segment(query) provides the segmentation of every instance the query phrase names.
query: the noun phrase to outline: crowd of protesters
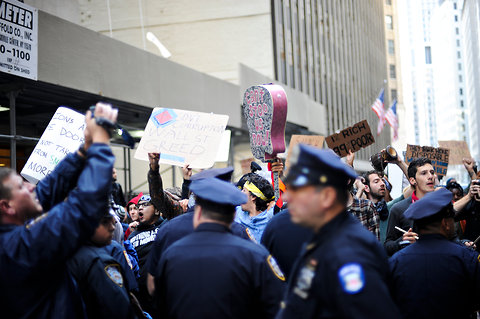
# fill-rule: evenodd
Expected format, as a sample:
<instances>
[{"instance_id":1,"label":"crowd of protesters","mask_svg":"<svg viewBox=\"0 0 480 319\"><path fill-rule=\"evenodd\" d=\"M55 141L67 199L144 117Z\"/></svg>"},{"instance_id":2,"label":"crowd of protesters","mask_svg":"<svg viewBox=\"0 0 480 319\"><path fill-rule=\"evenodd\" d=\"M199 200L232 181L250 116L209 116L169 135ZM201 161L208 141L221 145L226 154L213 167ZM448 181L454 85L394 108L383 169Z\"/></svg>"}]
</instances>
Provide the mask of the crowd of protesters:
<instances>
[{"instance_id":1,"label":"crowd of protesters","mask_svg":"<svg viewBox=\"0 0 480 319\"><path fill-rule=\"evenodd\" d=\"M187 165L183 170L184 181L181 189L165 189L159 169L160 153L150 153L147 177L149 194L140 193L126 200L113 168L114 158L109 146L109 128L99 124L98 117L114 124L118 112L106 104L98 103L93 114L87 111L85 141L77 152L68 155L53 172L35 186L25 181L11 169L0 168L0 274L2 314L7 318L400 318L475 318L480 306L480 260L477 250L480 233L480 183L477 179L475 163L470 158L463 161L472 181L466 189L450 178L444 186L439 185L431 161L425 158L415 159L408 164L398 158L389 162L402 170L409 184L398 198L391 198L392 185L383 171L371 170L360 176L354 171L354 155L351 151L344 162L332 152L300 144L284 178L282 161L277 161L270 167L281 175L283 207L275 198L272 182L258 174L260 167L253 162L252 170L233 183L233 168L208 169L195 174Z\"/></svg>"}]
</instances>

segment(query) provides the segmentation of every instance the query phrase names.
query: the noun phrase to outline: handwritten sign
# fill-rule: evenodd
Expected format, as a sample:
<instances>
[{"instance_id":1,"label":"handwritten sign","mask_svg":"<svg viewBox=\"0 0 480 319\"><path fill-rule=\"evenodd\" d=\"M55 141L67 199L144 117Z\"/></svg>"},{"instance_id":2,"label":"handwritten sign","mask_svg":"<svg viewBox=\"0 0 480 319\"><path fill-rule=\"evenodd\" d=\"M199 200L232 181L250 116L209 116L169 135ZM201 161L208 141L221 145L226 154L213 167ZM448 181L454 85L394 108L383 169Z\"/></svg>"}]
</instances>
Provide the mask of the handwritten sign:
<instances>
[{"instance_id":1,"label":"handwritten sign","mask_svg":"<svg viewBox=\"0 0 480 319\"><path fill-rule=\"evenodd\" d=\"M294 146L298 144L305 144L317 147L318 148L323 148L324 140L325 142L325 138L324 136L316 135L292 135L289 146L288 151L288 153L286 161L286 168L289 169L290 165L290 156L292 152Z\"/></svg>"},{"instance_id":2,"label":"handwritten sign","mask_svg":"<svg viewBox=\"0 0 480 319\"><path fill-rule=\"evenodd\" d=\"M417 158L424 157L430 159L436 174L440 179L447 174L447 171L449 159L449 150L445 148L437 148L429 146L423 146L411 145L407 144L407 149L405 157L406 163L409 164L412 160Z\"/></svg>"},{"instance_id":3,"label":"handwritten sign","mask_svg":"<svg viewBox=\"0 0 480 319\"><path fill-rule=\"evenodd\" d=\"M36 183L49 174L55 167L68 153L76 151L84 141L85 119L84 115L68 108L62 106L57 109L24 167L20 174L31 183Z\"/></svg>"},{"instance_id":4,"label":"handwritten sign","mask_svg":"<svg viewBox=\"0 0 480 319\"><path fill-rule=\"evenodd\" d=\"M136 159L148 161L148 153L153 152L160 152L160 163L168 164L182 167L186 164L189 164L191 168L209 168L214 164L222 137L229 118L227 115L221 115L175 109L159 108L155 108L147 124L143 135L135 154Z\"/></svg>"},{"instance_id":5,"label":"handwritten sign","mask_svg":"<svg viewBox=\"0 0 480 319\"><path fill-rule=\"evenodd\" d=\"M356 124L343 130L339 133L335 133L327 137L326 140L328 147L341 157L348 155L349 150L356 152L361 149L366 147L374 143L375 141L367 121L364 120Z\"/></svg>"},{"instance_id":6,"label":"handwritten sign","mask_svg":"<svg viewBox=\"0 0 480 319\"><path fill-rule=\"evenodd\" d=\"M463 163L463 158L471 158L471 156L467 143L464 141L456 141L453 140L449 141L438 141L440 147L444 148L449 149L450 153L449 154L449 159L448 163L451 165L462 165Z\"/></svg>"},{"instance_id":7,"label":"handwritten sign","mask_svg":"<svg viewBox=\"0 0 480 319\"><path fill-rule=\"evenodd\" d=\"M249 131L251 151L254 157L263 161L275 158L277 154L285 152L285 130L287 111L287 101L285 92L281 86L272 84L253 86L245 91L243 103L243 110Z\"/></svg>"}]
</instances>

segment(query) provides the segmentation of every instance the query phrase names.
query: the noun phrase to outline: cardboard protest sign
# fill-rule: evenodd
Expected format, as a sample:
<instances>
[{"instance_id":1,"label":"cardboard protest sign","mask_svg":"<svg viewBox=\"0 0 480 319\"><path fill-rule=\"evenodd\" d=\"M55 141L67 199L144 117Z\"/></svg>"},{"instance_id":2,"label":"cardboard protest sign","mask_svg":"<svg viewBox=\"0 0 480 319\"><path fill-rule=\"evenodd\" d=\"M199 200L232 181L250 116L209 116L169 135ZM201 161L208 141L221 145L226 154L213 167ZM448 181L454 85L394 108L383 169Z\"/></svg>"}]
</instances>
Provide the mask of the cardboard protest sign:
<instances>
[{"instance_id":1,"label":"cardboard protest sign","mask_svg":"<svg viewBox=\"0 0 480 319\"><path fill-rule=\"evenodd\" d=\"M287 111L287 101L285 92L281 86L272 84L253 86L247 89L244 95L243 106L243 110L249 131L251 151L254 157L263 161L275 158L277 154L285 152L285 130Z\"/></svg>"},{"instance_id":2,"label":"cardboard protest sign","mask_svg":"<svg viewBox=\"0 0 480 319\"><path fill-rule=\"evenodd\" d=\"M148 161L148 153L155 152L160 153L160 163L174 165L183 167L185 164L189 164L191 168L209 168L214 164L222 136L228 121L229 116L209 113L197 112L175 109L159 108L155 108L146 126L145 130L135 154L136 159Z\"/></svg>"},{"instance_id":3,"label":"cardboard protest sign","mask_svg":"<svg viewBox=\"0 0 480 319\"><path fill-rule=\"evenodd\" d=\"M292 151L293 147L298 144L305 144L317 147L318 148L323 148L324 140L325 142L325 138L324 136L316 135L292 135L289 146L288 151L288 153L285 165L288 170L290 166L290 158Z\"/></svg>"},{"instance_id":4,"label":"cardboard protest sign","mask_svg":"<svg viewBox=\"0 0 480 319\"><path fill-rule=\"evenodd\" d=\"M464 141L458 141L453 140L449 141L438 141L440 147L444 148L449 149L449 162L447 162L451 165L462 165L463 163L463 158L471 158L471 156L467 143Z\"/></svg>"},{"instance_id":5,"label":"cardboard protest sign","mask_svg":"<svg viewBox=\"0 0 480 319\"><path fill-rule=\"evenodd\" d=\"M406 163L409 164L412 160L416 158L423 157L430 159L434 168L435 172L439 179L446 175L448 166L449 158L449 150L445 148L437 148L429 146L425 146L411 145L407 144L407 149L406 153L405 158Z\"/></svg>"},{"instance_id":6,"label":"cardboard protest sign","mask_svg":"<svg viewBox=\"0 0 480 319\"><path fill-rule=\"evenodd\" d=\"M68 153L76 151L84 141L85 117L84 115L68 108L64 107L59 107L52 118L20 174L31 183L36 183L51 172L55 167Z\"/></svg>"},{"instance_id":7,"label":"cardboard protest sign","mask_svg":"<svg viewBox=\"0 0 480 319\"><path fill-rule=\"evenodd\" d=\"M327 137L326 140L328 147L341 157L348 155L349 150L356 152L362 148L364 148L374 143L375 141L368 124L367 120L364 120L358 123L357 123L352 126L342 130L340 133L335 133Z\"/></svg>"}]
</instances>

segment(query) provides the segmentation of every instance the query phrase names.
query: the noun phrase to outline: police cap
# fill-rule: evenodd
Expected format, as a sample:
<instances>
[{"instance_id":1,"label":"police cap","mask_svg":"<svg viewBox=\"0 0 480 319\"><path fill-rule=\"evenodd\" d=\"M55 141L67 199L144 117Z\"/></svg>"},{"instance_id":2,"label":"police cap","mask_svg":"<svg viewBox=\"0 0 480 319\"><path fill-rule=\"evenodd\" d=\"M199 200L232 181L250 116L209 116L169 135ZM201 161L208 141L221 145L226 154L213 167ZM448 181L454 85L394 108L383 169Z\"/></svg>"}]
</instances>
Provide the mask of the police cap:
<instances>
[{"instance_id":1,"label":"police cap","mask_svg":"<svg viewBox=\"0 0 480 319\"><path fill-rule=\"evenodd\" d=\"M355 179L357 175L351 167L342 162L340 158L332 150L324 150L303 144L299 144L292 152L291 159L291 166L285 183L295 187L300 187L308 185L334 185L342 187L347 186L349 179Z\"/></svg>"},{"instance_id":2,"label":"police cap","mask_svg":"<svg viewBox=\"0 0 480 319\"><path fill-rule=\"evenodd\" d=\"M237 206L243 204L247 202L247 197L244 193L239 190L232 184L221 180L217 178L210 177L210 178L201 179L192 181L190 188L191 191L196 195L198 199L221 205L226 205Z\"/></svg>"},{"instance_id":3,"label":"police cap","mask_svg":"<svg viewBox=\"0 0 480 319\"><path fill-rule=\"evenodd\" d=\"M426 218L434 215L440 212L444 208L452 202L453 195L450 191L442 187L436 191L428 193L421 199L411 204L408 208L404 213L405 217L412 220L418 220Z\"/></svg>"},{"instance_id":4,"label":"police cap","mask_svg":"<svg viewBox=\"0 0 480 319\"><path fill-rule=\"evenodd\" d=\"M233 167L228 167L224 168L218 168L205 170L200 172L196 174L191 177L191 181L209 178L214 177L229 182L231 181L233 171L234 171Z\"/></svg>"}]
</instances>

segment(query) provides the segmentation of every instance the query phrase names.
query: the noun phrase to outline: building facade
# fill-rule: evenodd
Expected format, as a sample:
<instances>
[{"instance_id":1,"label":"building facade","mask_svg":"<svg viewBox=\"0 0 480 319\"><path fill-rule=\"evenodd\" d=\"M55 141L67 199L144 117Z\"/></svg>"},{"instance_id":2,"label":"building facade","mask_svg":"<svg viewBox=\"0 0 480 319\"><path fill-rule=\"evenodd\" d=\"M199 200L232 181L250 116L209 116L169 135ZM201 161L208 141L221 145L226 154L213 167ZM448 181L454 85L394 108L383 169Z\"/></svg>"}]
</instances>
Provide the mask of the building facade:
<instances>
[{"instance_id":1,"label":"building facade","mask_svg":"<svg viewBox=\"0 0 480 319\"><path fill-rule=\"evenodd\" d=\"M465 0L463 5L462 12L458 15L462 17L460 26L464 44L462 53L464 57L465 65L465 80L464 85L466 98L465 102L467 106L467 112L470 140L470 148L472 155L478 162L480 159L480 129L479 125L480 121L480 35L480 3L475 0Z\"/></svg>"}]
</instances>

